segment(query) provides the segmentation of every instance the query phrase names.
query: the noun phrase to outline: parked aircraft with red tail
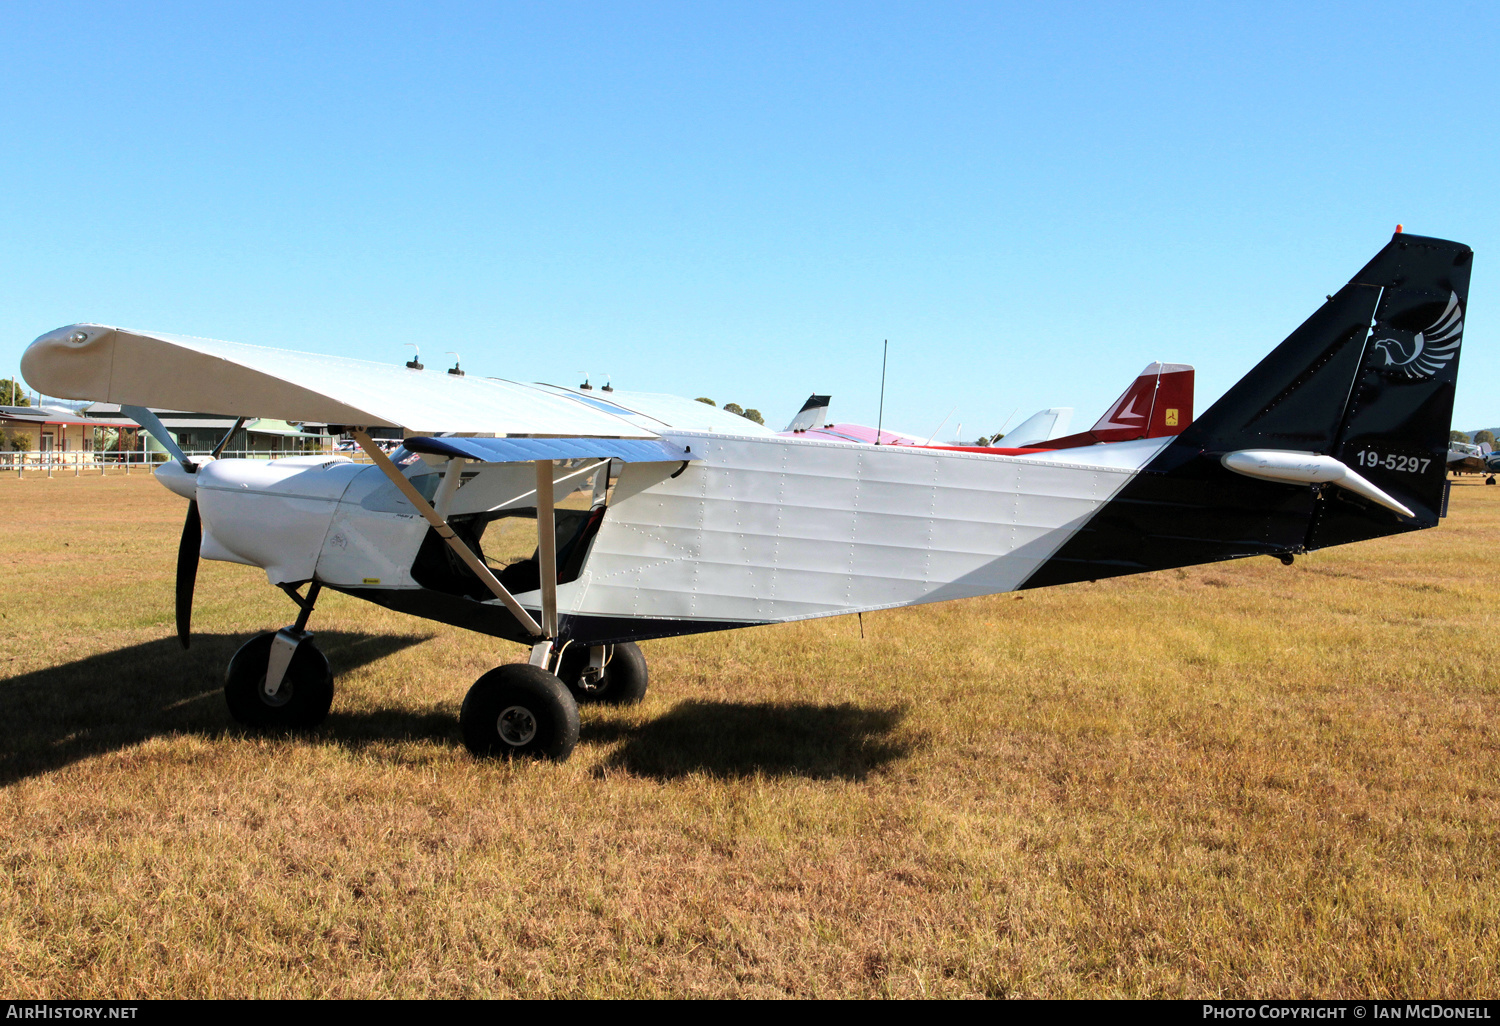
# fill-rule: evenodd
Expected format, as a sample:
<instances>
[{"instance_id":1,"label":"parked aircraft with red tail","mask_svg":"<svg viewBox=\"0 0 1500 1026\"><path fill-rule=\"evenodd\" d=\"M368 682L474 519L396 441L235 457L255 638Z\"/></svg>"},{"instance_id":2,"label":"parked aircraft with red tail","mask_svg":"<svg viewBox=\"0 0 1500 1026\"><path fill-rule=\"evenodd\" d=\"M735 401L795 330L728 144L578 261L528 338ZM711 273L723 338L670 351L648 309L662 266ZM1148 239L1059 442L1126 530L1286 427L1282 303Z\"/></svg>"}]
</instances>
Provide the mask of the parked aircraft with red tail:
<instances>
[{"instance_id":1,"label":"parked aircraft with red tail","mask_svg":"<svg viewBox=\"0 0 1500 1026\"><path fill-rule=\"evenodd\" d=\"M1154 363L1147 366L1131 385L1089 431L1031 443L1032 447L1055 450L1099 443L1174 436L1182 433L1192 421L1195 371L1191 365Z\"/></svg>"},{"instance_id":2,"label":"parked aircraft with red tail","mask_svg":"<svg viewBox=\"0 0 1500 1026\"><path fill-rule=\"evenodd\" d=\"M1150 363L1087 433L1067 434L1073 412L1071 407L1043 409L1002 436L1006 452L1027 448L1056 449L1099 443L1178 435L1191 423L1194 388L1194 368L1190 365ZM813 394L781 435L819 437L884 445L932 445L932 439L925 441L914 436L850 423L824 423L831 403L831 396ZM988 447L968 446L941 446L945 448L976 452L987 451Z\"/></svg>"}]
</instances>

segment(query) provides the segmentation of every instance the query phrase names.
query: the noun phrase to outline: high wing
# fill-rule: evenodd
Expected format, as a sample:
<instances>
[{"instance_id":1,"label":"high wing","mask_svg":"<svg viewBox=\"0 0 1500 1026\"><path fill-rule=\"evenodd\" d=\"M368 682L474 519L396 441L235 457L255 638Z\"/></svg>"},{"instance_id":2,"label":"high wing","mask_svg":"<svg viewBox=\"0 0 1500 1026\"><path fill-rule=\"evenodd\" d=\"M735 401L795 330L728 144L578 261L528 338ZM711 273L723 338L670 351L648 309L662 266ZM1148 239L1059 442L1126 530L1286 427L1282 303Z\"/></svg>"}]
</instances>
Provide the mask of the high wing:
<instances>
[{"instance_id":1,"label":"high wing","mask_svg":"<svg viewBox=\"0 0 1500 1026\"><path fill-rule=\"evenodd\" d=\"M42 335L24 352L21 371L32 387L59 398L102 400L128 405L370 427L398 427L414 433L456 432L507 435L655 438L656 430L573 396L511 381L415 370L360 360L308 354L222 341L88 324L73 324Z\"/></svg>"},{"instance_id":2,"label":"high wing","mask_svg":"<svg viewBox=\"0 0 1500 1026\"><path fill-rule=\"evenodd\" d=\"M1490 473L1491 448L1487 443L1477 444L1458 442L1450 442L1446 463L1448 470L1453 472Z\"/></svg>"},{"instance_id":3,"label":"high wing","mask_svg":"<svg viewBox=\"0 0 1500 1026\"><path fill-rule=\"evenodd\" d=\"M653 430L671 427L683 430L739 435L771 435L771 431L762 425L741 416L698 401L668 394L612 390L601 394L541 383L538 387L621 417L638 426Z\"/></svg>"}]
</instances>

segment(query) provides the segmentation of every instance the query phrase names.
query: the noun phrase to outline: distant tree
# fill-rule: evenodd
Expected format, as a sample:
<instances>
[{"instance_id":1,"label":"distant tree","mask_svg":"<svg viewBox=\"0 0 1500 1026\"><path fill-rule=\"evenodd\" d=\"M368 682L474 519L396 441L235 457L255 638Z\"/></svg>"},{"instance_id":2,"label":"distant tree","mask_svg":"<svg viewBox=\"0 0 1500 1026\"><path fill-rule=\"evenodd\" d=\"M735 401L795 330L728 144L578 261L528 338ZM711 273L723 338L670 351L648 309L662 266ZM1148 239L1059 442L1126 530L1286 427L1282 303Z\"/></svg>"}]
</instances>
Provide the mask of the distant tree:
<instances>
[{"instance_id":1,"label":"distant tree","mask_svg":"<svg viewBox=\"0 0 1500 1026\"><path fill-rule=\"evenodd\" d=\"M19 384L13 380L8 379L0 379L0 405L13 406L30 406L31 402Z\"/></svg>"},{"instance_id":2,"label":"distant tree","mask_svg":"<svg viewBox=\"0 0 1500 1026\"><path fill-rule=\"evenodd\" d=\"M762 414L754 408L745 410L743 416L747 419L759 424L764 425L764 420Z\"/></svg>"},{"instance_id":3,"label":"distant tree","mask_svg":"<svg viewBox=\"0 0 1500 1026\"><path fill-rule=\"evenodd\" d=\"M712 399L705 397L697 397L696 401L709 405L712 407L716 407L716 403Z\"/></svg>"},{"instance_id":4,"label":"distant tree","mask_svg":"<svg viewBox=\"0 0 1500 1026\"><path fill-rule=\"evenodd\" d=\"M745 411L736 403L731 403L724 404L723 411L743 416Z\"/></svg>"},{"instance_id":5,"label":"distant tree","mask_svg":"<svg viewBox=\"0 0 1500 1026\"><path fill-rule=\"evenodd\" d=\"M1457 430L1450 430L1450 442L1461 442L1466 443L1470 442L1470 437L1466 434Z\"/></svg>"},{"instance_id":6,"label":"distant tree","mask_svg":"<svg viewBox=\"0 0 1500 1026\"><path fill-rule=\"evenodd\" d=\"M8 448L14 451L23 452L32 451L32 439L30 434L6 429L0 432L0 448Z\"/></svg>"},{"instance_id":7,"label":"distant tree","mask_svg":"<svg viewBox=\"0 0 1500 1026\"><path fill-rule=\"evenodd\" d=\"M1492 431L1486 429L1477 432L1473 437L1474 444L1489 443L1493 448L1496 444L1496 437Z\"/></svg>"}]
</instances>

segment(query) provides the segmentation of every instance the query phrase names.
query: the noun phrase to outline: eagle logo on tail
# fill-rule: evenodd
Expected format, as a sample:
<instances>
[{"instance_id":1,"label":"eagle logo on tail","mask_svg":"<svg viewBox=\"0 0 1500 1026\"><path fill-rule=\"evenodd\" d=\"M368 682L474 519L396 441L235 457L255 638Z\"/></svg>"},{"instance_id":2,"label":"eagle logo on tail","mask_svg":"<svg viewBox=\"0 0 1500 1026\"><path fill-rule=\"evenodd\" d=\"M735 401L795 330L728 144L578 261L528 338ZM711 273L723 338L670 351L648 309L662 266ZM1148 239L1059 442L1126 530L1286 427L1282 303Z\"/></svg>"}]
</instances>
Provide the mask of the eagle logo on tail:
<instances>
[{"instance_id":1,"label":"eagle logo on tail","mask_svg":"<svg viewBox=\"0 0 1500 1026\"><path fill-rule=\"evenodd\" d=\"M1412 379L1430 378L1444 368L1457 354L1460 347L1463 328L1463 314L1456 293L1451 293L1447 308L1432 325L1414 335L1397 329L1386 329L1390 333L1373 343L1384 355L1384 367Z\"/></svg>"}]
</instances>

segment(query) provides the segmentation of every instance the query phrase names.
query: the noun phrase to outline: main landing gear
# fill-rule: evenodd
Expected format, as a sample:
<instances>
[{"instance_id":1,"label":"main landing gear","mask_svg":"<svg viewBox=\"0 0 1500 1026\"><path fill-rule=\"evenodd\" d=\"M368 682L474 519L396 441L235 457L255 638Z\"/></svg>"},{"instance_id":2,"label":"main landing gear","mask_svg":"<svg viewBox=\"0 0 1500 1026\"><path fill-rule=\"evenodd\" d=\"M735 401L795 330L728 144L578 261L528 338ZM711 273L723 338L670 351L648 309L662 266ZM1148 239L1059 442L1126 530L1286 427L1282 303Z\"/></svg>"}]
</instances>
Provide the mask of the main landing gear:
<instances>
[{"instance_id":1,"label":"main landing gear","mask_svg":"<svg viewBox=\"0 0 1500 1026\"><path fill-rule=\"evenodd\" d=\"M543 757L561 762L568 758L577 742L580 728L577 704L558 678L541 667L528 664L509 664L497 668L480 677L465 697L460 716L460 726L465 745L474 755L511 757L520 756Z\"/></svg>"},{"instance_id":2,"label":"main landing gear","mask_svg":"<svg viewBox=\"0 0 1500 1026\"><path fill-rule=\"evenodd\" d=\"M568 759L580 736L579 704L584 703L623 705L641 701L649 685L646 661L636 644L563 646L559 651L548 640L534 645L530 663L503 665L481 676L468 692L459 717L464 744L476 757L540 757L560 762ZM282 586L301 610L295 623L278 631L261 633L243 645L231 659L226 676L225 697L232 717L245 726L263 730L308 730L321 724L330 710L334 692L331 667L306 627L321 587L313 582L304 599L293 586Z\"/></svg>"},{"instance_id":3,"label":"main landing gear","mask_svg":"<svg viewBox=\"0 0 1500 1026\"><path fill-rule=\"evenodd\" d=\"M465 746L478 757L543 757L559 762L567 760L579 738L579 703L627 704L641 701L647 689L647 670L643 655L633 642L611 646L566 646L561 656L554 655L548 642L535 645L531 663L504 665L483 675L468 692L459 718Z\"/></svg>"},{"instance_id":4,"label":"main landing gear","mask_svg":"<svg viewBox=\"0 0 1500 1026\"><path fill-rule=\"evenodd\" d=\"M646 661L638 646L632 642L609 646L581 647L570 646L560 661L558 675L578 702L623 705L636 704L644 698L649 683Z\"/></svg>"},{"instance_id":5,"label":"main landing gear","mask_svg":"<svg viewBox=\"0 0 1500 1026\"><path fill-rule=\"evenodd\" d=\"M262 633L244 644L232 657L226 674L225 697L232 717L243 725L264 730L304 730L316 727L327 717L334 696L333 679L329 663L305 628L321 587L313 582L305 599L289 586L283 587L301 609L295 624L275 632Z\"/></svg>"}]
</instances>

